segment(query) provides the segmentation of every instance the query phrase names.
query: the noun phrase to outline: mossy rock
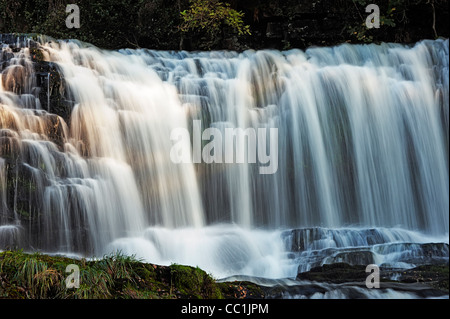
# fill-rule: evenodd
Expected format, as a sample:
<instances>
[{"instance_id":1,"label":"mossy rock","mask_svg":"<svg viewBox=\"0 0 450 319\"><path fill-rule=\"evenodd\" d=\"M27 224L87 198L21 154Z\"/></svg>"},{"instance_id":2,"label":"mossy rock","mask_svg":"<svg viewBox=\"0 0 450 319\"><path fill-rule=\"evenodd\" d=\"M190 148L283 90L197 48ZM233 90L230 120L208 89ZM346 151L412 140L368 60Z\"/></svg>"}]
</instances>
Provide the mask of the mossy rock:
<instances>
[{"instance_id":1,"label":"mossy rock","mask_svg":"<svg viewBox=\"0 0 450 319\"><path fill-rule=\"evenodd\" d=\"M449 288L449 264L445 265L423 265L401 272L401 277L400 275L399 281L405 283L421 283L429 285L435 288L443 290L448 292Z\"/></svg>"},{"instance_id":2,"label":"mossy rock","mask_svg":"<svg viewBox=\"0 0 450 319\"><path fill-rule=\"evenodd\" d=\"M201 299L210 298L215 299L222 298L222 294L212 277L198 267L183 266L183 265L174 264L170 266L171 283L176 289L175 293L184 298L196 298Z\"/></svg>"},{"instance_id":3,"label":"mossy rock","mask_svg":"<svg viewBox=\"0 0 450 319\"><path fill-rule=\"evenodd\" d=\"M162 266L140 262L132 257L119 255L106 256L98 260L73 259L61 256L50 256L37 253L29 254L19 251L5 251L0 254L0 297L7 298L52 298L75 299L83 298L106 299L116 298L133 299L150 299L203 298L214 299L223 298L222 285L218 284L213 278L200 268L180 265ZM64 280L68 275L65 271L68 264L76 264L80 269L80 287L75 289L66 289Z\"/></svg>"},{"instance_id":4,"label":"mossy rock","mask_svg":"<svg viewBox=\"0 0 450 319\"><path fill-rule=\"evenodd\" d=\"M41 49L39 48L33 47L29 49L30 55L31 58L33 62L39 62L44 61L44 55Z\"/></svg>"},{"instance_id":5,"label":"mossy rock","mask_svg":"<svg viewBox=\"0 0 450 319\"><path fill-rule=\"evenodd\" d=\"M258 285L254 283L247 281L235 281L233 282L222 282L218 284L223 295L227 299L264 299L267 294L264 287ZM269 290L276 289L271 287Z\"/></svg>"}]
</instances>

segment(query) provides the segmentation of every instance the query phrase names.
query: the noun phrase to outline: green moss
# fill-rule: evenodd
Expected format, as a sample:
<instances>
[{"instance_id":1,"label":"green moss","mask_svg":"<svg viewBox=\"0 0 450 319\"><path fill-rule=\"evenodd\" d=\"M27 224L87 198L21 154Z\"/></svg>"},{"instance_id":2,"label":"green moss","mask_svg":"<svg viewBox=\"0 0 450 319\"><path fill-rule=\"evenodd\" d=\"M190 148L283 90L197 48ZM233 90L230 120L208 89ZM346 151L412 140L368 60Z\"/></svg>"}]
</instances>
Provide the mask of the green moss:
<instances>
[{"instance_id":1,"label":"green moss","mask_svg":"<svg viewBox=\"0 0 450 319\"><path fill-rule=\"evenodd\" d=\"M171 294L174 293L174 286L177 290L175 292L186 298L199 298L197 299L211 298L216 299L223 298L221 293L212 277L198 267L183 266L183 265L174 264L170 266L171 284Z\"/></svg>"}]
</instances>

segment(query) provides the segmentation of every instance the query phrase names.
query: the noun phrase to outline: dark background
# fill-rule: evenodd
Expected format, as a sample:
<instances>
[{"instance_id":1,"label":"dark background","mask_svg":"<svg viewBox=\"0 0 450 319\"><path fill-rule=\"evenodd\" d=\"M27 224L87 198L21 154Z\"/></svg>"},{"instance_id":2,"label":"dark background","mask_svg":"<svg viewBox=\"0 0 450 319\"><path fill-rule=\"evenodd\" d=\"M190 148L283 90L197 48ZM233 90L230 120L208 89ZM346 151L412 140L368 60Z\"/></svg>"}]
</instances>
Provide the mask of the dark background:
<instances>
[{"instance_id":1,"label":"dark background","mask_svg":"<svg viewBox=\"0 0 450 319\"><path fill-rule=\"evenodd\" d=\"M146 48L164 50L190 50L223 49L236 50L272 48L281 50L295 48L303 49L310 46L328 46L345 42L354 43L388 42L413 43L423 39L433 39L439 36L448 38L449 22L448 0L340 0L336 1L312 0L227 0L231 7L244 13L244 23L250 26L251 35L239 36L229 27L223 26L220 33L212 37L204 30L181 32L179 27L182 22L180 12L189 8L189 0L32 0L25 1L14 0L0 0L0 33L35 33L44 34L60 39L74 38L106 49L131 48ZM371 3L378 4L383 23L379 29L367 29L364 22L369 13L365 13L365 7ZM68 15L65 11L66 5L72 3L77 4L80 9L81 28L77 29L68 29L65 24L65 20Z\"/></svg>"}]
</instances>

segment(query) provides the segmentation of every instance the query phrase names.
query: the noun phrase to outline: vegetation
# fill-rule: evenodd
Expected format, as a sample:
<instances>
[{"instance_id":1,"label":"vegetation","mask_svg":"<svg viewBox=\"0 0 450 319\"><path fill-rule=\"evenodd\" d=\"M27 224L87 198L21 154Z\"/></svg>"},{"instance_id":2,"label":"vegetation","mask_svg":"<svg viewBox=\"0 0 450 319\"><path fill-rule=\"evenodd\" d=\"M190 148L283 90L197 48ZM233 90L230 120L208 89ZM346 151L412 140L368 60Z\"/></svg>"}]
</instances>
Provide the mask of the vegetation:
<instances>
[{"instance_id":1,"label":"vegetation","mask_svg":"<svg viewBox=\"0 0 450 319\"><path fill-rule=\"evenodd\" d=\"M219 283L211 276L199 268L175 264L168 266L161 266L142 262L133 256L128 256L118 253L107 255L98 260L74 259L61 256L50 256L38 253L27 254L22 251L0 251L0 298L15 299L175 299L180 298L187 299L257 299L271 297L282 297L284 291L291 291L296 294L296 287L274 286L266 287L245 281L223 282ZM424 284L424 293L428 290L433 294L448 294L448 265L424 265L408 270L382 270L381 280L388 288L390 282ZM365 265L353 266L342 263L324 265L298 275L298 279L332 283L345 283L364 282L366 278ZM69 264L76 264L80 270L80 288L66 288L66 279L69 274L64 271ZM396 274L399 279L394 281L389 278ZM318 286L311 289L322 289Z\"/></svg>"},{"instance_id":2,"label":"vegetation","mask_svg":"<svg viewBox=\"0 0 450 319\"><path fill-rule=\"evenodd\" d=\"M448 37L448 8L446 0L382 0L375 2L380 8L381 27L377 29L366 29L365 22L368 15L364 9L372 0L340 0L331 4L325 1L289 0L106 0L79 0L75 2L80 8L81 28L66 28L65 21L68 15L65 10L71 0L0 0L0 33L33 33L44 34L60 39L72 38L87 42L106 49L115 49L127 47L159 49L163 50L180 49L196 50L201 49L230 49L239 50L249 48L255 49L271 47L285 50L292 47L302 48L312 45L332 45L344 42L361 43L386 41L391 42L413 42L425 38Z\"/></svg>"},{"instance_id":3,"label":"vegetation","mask_svg":"<svg viewBox=\"0 0 450 319\"><path fill-rule=\"evenodd\" d=\"M433 32L433 37L436 38L439 36L436 28L436 6L440 7L446 4L447 1L441 0L400 0L378 1L377 3L380 8L380 28L384 30L368 29L365 24L365 20L367 15L362 9L366 8L366 6L374 2L371 0L352 0L361 19L361 23L353 25L348 27L348 31L349 35L358 40L364 42L373 42L377 34L381 32L393 32L395 27L399 29L405 28L406 25L411 22L410 9L415 6L429 7L431 13L426 21L431 21L429 27Z\"/></svg>"},{"instance_id":4,"label":"vegetation","mask_svg":"<svg viewBox=\"0 0 450 319\"><path fill-rule=\"evenodd\" d=\"M180 28L183 32L205 30L211 39L217 38L223 31L226 25L239 35L251 35L250 29L249 25L245 25L243 21L244 13L232 9L228 3L221 2L217 0L190 0L190 8L181 12L181 14L183 21L181 24Z\"/></svg>"},{"instance_id":5,"label":"vegetation","mask_svg":"<svg viewBox=\"0 0 450 319\"><path fill-rule=\"evenodd\" d=\"M199 268L174 264L170 266L161 266L145 263L132 256L128 256L118 253L105 256L100 260L72 259L61 256L50 256L37 253L29 254L22 251L5 251L0 254L0 298L17 299L40 299L44 298L73 299L164 299L187 298L198 299L247 298L259 293L258 289L254 284L248 283L248 287L244 287L242 283L218 283L208 274ZM80 270L80 288L66 288L65 280L69 274L64 272L68 264L76 264Z\"/></svg>"},{"instance_id":6,"label":"vegetation","mask_svg":"<svg viewBox=\"0 0 450 319\"><path fill-rule=\"evenodd\" d=\"M156 10L163 0L112 0L98 1L80 0L76 2L80 9L80 19L81 25L79 29L74 28L70 29L66 27L65 22L67 16L66 5L74 2L69 0L30 0L26 1L14 0L0 0L0 33L16 32L21 33L36 33L45 34L60 39L72 38L91 43L106 49L129 47L139 47L138 39L143 33L154 32L158 37L158 28L153 22L159 11L152 16L147 15L150 8ZM175 19L166 15L160 15L158 21L161 25L165 23L169 27L173 26L170 21ZM150 35L147 39L154 40ZM170 0L168 2L175 2Z\"/></svg>"}]
</instances>

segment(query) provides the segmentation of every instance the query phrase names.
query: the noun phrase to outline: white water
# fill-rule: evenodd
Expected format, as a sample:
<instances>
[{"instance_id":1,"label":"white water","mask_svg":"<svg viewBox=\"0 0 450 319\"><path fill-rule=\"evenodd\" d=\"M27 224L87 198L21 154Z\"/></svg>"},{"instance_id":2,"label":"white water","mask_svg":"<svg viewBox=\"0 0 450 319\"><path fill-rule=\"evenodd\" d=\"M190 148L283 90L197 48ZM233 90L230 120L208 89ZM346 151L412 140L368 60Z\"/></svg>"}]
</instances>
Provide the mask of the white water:
<instances>
[{"instance_id":1,"label":"white water","mask_svg":"<svg viewBox=\"0 0 450 319\"><path fill-rule=\"evenodd\" d=\"M297 265L288 259L279 231L268 231L253 229L248 229L230 225L216 225L199 228L172 229L157 227L147 228L142 237L121 239L112 242L110 246L106 247L106 251L114 251L119 250L128 254L135 254L140 257L158 264L169 265L174 262L187 265L198 266L217 278L222 278L237 274L256 275L268 278L282 278L287 276L296 277Z\"/></svg>"},{"instance_id":2,"label":"white water","mask_svg":"<svg viewBox=\"0 0 450 319\"><path fill-rule=\"evenodd\" d=\"M365 236L374 229L321 229L327 236L310 239L310 246L298 251L291 249L293 238L289 231L250 229L233 225L224 224L195 228L171 229L159 227L148 227L142 236L117 239L105 248L105 252L120 251L126 254L135 254L139 257L158 264L167 265L175 263L198 266L219 279L236 275L243 275L267 278L295 278L298 271L307 271L316 266L338 262L346 262L350 264L376 264L384 267L403 268L412 268L421 264L430 264L436 262L444 263L448 261L448 247L437 243L448 243L448 237L437 238L425 236L417 232L406 231L401 229L377 229L374 242L368 243ZM434 243L432 249L426 249L421 244ZM343 234L347 231L352 234Z\"/></svg>"},{"instance_id":3,"label":"white water","mask_svg":"<svg viewBox=\"0 0 450 319\"><path fill-rule=\"evenodd\" d=\"M66 89L75 103L69 123L40 109L38 101L33 102L33 76L27 47L22 49L3 72L0 82L0 103L2 150L0 161L0 222L0 244L12 245L1 236L14 231L16 242L46 251L100 256L118 249L153 263L169 264L174 262L202 267L218 278L238 274L272 278L295 277L298 266L306 270L319 263L340 261L339 253L355 249L367 251L380 263L409 267L415 265L401 256L401 252L422 251L415 246L394 246L400 254L384 253L372 243L361 243L358 238L368 229L377 229L389 239L382 244L407 243L448 242L449 221L448 126L448 40L423 41L412 47L390 44L363 46L342 45L337 47L287 51L205 52L194 53L141 50L102 51L76 42L44 43L42 47L46 61L53 61L60 68ZM175 164L170 161L170 131L175 128L191 128L193 119L202 120L203 128L278 127L278 172L272 175L260 175L255 164ZM317 245L292 255L284 231L304 227L322 227L331 231L334 239L321 238ZM29 182L29 207L22 207L20 195L6 193L5 160L19 164L17 169L9 169ZM24 222L23 215L31 216L35 222ZM15 177L16 188L24 182ZM345 243L342 247L336 244L336 238ZM13 52L5 46L3 52Z\"/></svg>"}]
</instances>

